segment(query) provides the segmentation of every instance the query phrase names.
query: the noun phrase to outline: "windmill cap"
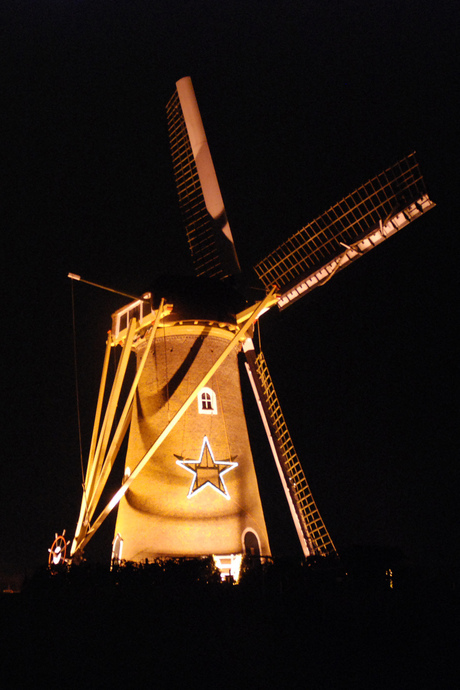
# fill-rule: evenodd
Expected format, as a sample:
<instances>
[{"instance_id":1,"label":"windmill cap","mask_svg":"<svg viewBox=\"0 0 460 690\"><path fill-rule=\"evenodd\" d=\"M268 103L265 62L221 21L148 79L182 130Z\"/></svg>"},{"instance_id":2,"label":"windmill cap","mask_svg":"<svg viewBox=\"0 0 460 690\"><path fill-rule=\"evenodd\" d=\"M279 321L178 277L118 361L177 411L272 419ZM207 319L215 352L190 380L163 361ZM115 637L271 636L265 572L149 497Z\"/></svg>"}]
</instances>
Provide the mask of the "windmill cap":
<instances>
[{"instance_id":1,"label":"windmill cap","mask_svg":"<svg viewBox=\"0 0 460 690\"><path fill-rule=\"evenodd\" d=\"M162 297L169 303L173 305L173 309L170 315L163 320L166 322L173 322L178 320L217 321L232 324L236 324L236 314L241 308L242 298L232 286L214 278L186 276L165 276L156 280L153 285L154 303L155 308Z\"/></svg>"}]
</instances>

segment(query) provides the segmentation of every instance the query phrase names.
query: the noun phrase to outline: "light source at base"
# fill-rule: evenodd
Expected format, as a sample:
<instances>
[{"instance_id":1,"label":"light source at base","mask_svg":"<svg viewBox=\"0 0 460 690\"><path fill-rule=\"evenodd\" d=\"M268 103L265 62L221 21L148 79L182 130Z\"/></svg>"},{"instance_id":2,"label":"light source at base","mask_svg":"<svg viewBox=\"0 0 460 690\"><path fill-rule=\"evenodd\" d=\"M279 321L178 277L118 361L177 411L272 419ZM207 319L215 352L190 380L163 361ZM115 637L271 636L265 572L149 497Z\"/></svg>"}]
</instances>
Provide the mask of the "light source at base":
<instances>
[{"instance_id":1,"label":"light source at base","mask_svg":"<svg viewBox=\"0 0 460 690\"><path fill-rule=\"evenodd\" d=\"M224 580L229 577L231 577L235 583L238 582L242 559L242 554L230 554L226 555L212 555L216 566L219 570L221 575L221 579Z\"/></svg>"}]
</instances>

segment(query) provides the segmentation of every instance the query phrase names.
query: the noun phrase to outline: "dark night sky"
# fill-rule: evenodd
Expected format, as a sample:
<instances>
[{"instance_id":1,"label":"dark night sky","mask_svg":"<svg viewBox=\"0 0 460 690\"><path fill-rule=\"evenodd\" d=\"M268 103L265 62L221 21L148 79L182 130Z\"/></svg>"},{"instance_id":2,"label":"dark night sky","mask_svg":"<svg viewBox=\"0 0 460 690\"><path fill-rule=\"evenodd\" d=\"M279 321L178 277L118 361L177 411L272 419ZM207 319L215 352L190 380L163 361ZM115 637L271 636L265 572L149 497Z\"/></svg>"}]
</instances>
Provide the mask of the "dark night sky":
<instances>
[{"instance_id":1,"label":"dark night sky","mask_svg":"<svg viewBox=\"0 0 460 690\"><path fill-rule=\"evenodd\" d=\"M2 179L3 410L0 555L0 573L30 570L45 560L55 531L74 532L81 496L81 482L72 334L71 287L67 272L134 294L145 292L159 272L192 272L176 200L168 148L164 107L180 76L192 76L239 256L250 283L257 283L250 267L283 239L384 168L416 149L435 209L318 290L280 314L274 310L261 321L262 345L294 440L322 514L339 550L358 543L400 547L412 560L458 564L457 490L458 364L454 333L458 304L458 220L455 177L458 165L458 3L361 0L235 2L116 0L25 0L4 5L0 42L3 98L1 111ZM126 300L80 284L74 286L83 450L87 454L110 314ZM271 460L260 481L269 487L274 550L284 545L283 498L270 488ZM110 528L101 539L110 544Z\"/></svg>"}]
</instances>

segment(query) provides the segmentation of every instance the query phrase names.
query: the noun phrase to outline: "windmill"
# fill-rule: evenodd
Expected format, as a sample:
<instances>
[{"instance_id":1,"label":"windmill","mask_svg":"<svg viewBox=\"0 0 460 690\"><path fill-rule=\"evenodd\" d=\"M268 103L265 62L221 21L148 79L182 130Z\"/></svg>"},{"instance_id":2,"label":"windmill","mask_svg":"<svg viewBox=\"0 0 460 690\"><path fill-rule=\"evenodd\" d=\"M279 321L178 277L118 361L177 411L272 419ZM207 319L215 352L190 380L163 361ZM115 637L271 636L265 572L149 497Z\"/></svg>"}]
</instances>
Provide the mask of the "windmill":
<instances>
[{"instance_id":1,"label":"windmill","mask_svg":"<svg viewBox=\"0 0 460 690\"><path fill-rule=\"evenodd\" d=\"M170 145L178 196L196 277L175 277L158 280L150 291L114 313L107 343L79 519L70 554L76 560L109 513L118 506L112 558L139 561L159 557L214 555L223 573L232 573L244 553L264 557L271 553L244 414L237 359L238 352L244 352L246 367L304 556L335 554L335 547L315 503L287 427L262 351L257 352L252 339L255 323L264 312L276 305L282 310L331 278L338 272L432 208L414 153L408 156L370 180L286 240L254 267L266 296L248 307L242 303L233 285L240 267L191 81L189 77L179 80L167 108ZM129 437L122 484L109 503L95 516L106 483L128 429ZM131 352L136 356L136 372L121 412L116 414ZM108 364L111 348L121 346L121 355L110 392L106 392Z\"/></svg>"}]
</instances>

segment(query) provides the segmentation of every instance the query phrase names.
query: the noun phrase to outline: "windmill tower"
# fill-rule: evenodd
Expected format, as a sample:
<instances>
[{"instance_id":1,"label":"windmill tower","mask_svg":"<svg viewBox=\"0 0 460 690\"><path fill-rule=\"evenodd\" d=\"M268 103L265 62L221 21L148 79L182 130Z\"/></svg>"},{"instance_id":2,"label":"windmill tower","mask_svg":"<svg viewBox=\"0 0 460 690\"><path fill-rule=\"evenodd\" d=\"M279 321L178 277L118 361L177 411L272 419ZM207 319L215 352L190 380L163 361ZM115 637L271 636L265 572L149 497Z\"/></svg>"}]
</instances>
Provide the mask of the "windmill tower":
<instances>
[{"instance_id":1,"label":"windmill tower","mask_svg":"<svg viewBox=\"0 0 460 690\"><path fill-rule=\"evenodd\" d=\"M238 351L244 351L247 370L304 555L335 553L335 548L314 501L279 404L262 352L256 353L251 337L254 324L263 312L277 304L282 309L332 278L334 274L432 208L414 153L379 174L288 239L254 268L266 291L265 299L244 310L230 280L240 271L239 264L191 81L188 77L179 81L167 108L170 141L177 191L196 277L158 280L152 291L115 312L108 340L80 514L71 554L76 559L112 509L118 506L113 557L136 561L158 557L214 555L225 573L243 553L268 556L270 549L244 415L237 360ZM107 506L94 518L102 493L128 428L129 436L123 484ZM136 373L117 424L115 415L130 353L136 356ZM122 354L103 416L103 409L109 353L112 346L122 346Z\"/></svg>"}]
</instances>

